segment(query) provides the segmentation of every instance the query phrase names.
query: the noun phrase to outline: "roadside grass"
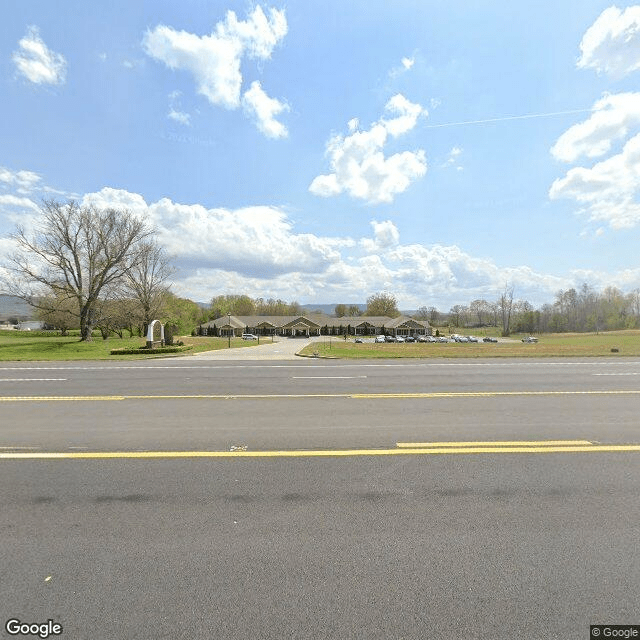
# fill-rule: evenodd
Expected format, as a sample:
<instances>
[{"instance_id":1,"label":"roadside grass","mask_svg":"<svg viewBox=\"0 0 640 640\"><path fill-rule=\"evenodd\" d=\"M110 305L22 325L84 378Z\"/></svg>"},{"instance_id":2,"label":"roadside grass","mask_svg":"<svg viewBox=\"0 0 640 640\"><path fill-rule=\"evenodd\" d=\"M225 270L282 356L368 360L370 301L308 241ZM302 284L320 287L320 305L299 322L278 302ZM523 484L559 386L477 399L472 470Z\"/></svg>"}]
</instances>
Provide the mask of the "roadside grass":
<instances>
[{"instance_id":1,"label":"roadside grass","mask_svg":"<svg viewBox=\"0 0 640 640\"><path fill-rule=\"evenodd\" d=\"M107 360L128 360L164 357L176 357L176 354L126 354L110 355L111 349L140 347L145 345L145 340L139 337L123 338L111 337L105 341L99 335L95 336L92 342L81 342L78 337L63 337L59 335L43 335L39 332L0 331L0 361ZM192 346L187 355L201 352L228 348L228 338L182 336L174 339L181 340L186 345ZM231 342L231 348L255 346L257 341L245 341L240 338L233 338Z\"/></svg>"},{"instance_id":2,"label":"roadside grass","mask_svg":"<svg viewBox=\"0 0 640 640\"><path fill-rule=\"evenodd\" d=\"M627 330L601 333L577 334L540 334L538 343L528 344L520 342L521 336L512 336L508 342L490 343L448 343L444 344L422 343L354 343L352 339L346 342L337 338L314 343L302 349L302 354L310 356L317 352L318 356L359 359L390 358L469 358L492 357L555 357L640 356L640 330Z\"/></svg>"}]
</instances>

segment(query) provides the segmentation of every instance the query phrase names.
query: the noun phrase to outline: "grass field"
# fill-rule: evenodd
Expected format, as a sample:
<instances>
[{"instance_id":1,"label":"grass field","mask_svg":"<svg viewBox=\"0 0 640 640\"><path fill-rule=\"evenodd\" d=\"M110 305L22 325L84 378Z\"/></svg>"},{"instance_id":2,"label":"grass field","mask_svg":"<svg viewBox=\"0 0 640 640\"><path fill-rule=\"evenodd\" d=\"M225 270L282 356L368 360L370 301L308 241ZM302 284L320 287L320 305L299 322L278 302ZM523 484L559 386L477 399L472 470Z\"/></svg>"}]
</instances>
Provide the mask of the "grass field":
<instances>
[{"instance_id":1,"label":"grass field","mask_svg":"<svg viewBox=\"0 0 640 640\"><path fill-rule=\"evenodd\" d=\"M143 346L146 340L138 337L121 339L112 337L105 341L97 335L92 342L80 342L78 337L44 336L39 332L0 331L0 361L100 360L113 360L122 359L129 360L168 356L155 356L151 354L137 355L110 355L110 349ZM193 347L187 354L228 348L228 338L200 337L184 336L175 339ZM256 346L257 341L245 341L240 338L231 339L232 348Z\"/></svg>"},{"instance_id":2,"label":"grass field","mask_svg":"<svg viewBox=\"0 0 640 640\"><path fill-rule=\"evenodd\" d=\"M488 343L449 343L443 344L421 343L354 343L352 338L346 342L338 338L327 339L308 346L301 352L305 355L313 355L316 351L319 356L329 357L365 359L380 358L461 358L498 357L541 357L640 356L640 330L628 330L593 334L544 334L539 337L539 342L535 344L525 344L520 341L521 336L513 336L510 342Z\"/></svg>"}]
</instances>

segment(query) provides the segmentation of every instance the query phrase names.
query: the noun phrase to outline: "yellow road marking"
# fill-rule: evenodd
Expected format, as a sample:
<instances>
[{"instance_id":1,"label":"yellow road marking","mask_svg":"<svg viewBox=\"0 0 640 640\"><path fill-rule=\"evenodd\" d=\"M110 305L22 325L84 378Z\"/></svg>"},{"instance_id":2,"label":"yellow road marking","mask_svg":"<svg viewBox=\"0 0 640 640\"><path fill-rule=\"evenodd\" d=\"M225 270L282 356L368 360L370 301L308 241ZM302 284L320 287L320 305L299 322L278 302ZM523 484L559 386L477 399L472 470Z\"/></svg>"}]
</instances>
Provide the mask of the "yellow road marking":
<instances>
[{"instance_id":1,"label":"yellow road marking","mask_svg":"<svg viewBox=\"0 0 640 640\"><path fill-rule=\"evenodd\" d=\"M640 395L640 390L586 390L584 391L497 391L473 392L375 393L309 394L237 394L215 395L207 394L195 395L191 394L179 395L124 395L102 396L6 396L0 397L0 402L59 401L113 401L136 400L248 400L325 398L334 399L338 398L353 399L425 399L442 398L524 396L560 396L583 395Z\"/></svg>"},{"instance_id":2,"label":"yellow road marking","mask_svg":"<svg viewBox=\"0 0 640 640\"><path fill-rule=\"evenodd\" d=\"M65 401L69 402L74 401L113 401L126 400L125 396L23 396L17 396L13 397L0 397L0 402L8 402L49 401Z\"/></svg>"},{"instance_id":3,"label":"yellow road marking","mask_svg":"<svg viewBox=\"0 0 640 640\"><path fill-rule=\"evenodd\" d=\"M0 460L15 459L119 459L134 458L141 459L164 458L236 458L323 457L387 456L408 455L478 454L548 453L612 452L640 452L640 444L617 445L563 446L562 447L550 446L492 447L479 446L475 447L455 447L447 448L441 447L408 449L404 448L384 449L311 450L238 451L130 451L108 452L36 452L24 453L20 452L0 453Z\"/></svg>"},{"instance_id":4,"label":"yellow road marking","mask_svg":"<svg viewBox=\"0 0 640 640\"><path fill-rule=\"evenodd\" d=\"M397 442L396 446L402 448L427 448L444 447L448 448L471 447L509 447L532 446L544 447L551 446L589 446L593 444L589 441L583 440L547 440L543 441L473 441L451 442L435 442L417 443Z\"/></svg>"}]
</instances>

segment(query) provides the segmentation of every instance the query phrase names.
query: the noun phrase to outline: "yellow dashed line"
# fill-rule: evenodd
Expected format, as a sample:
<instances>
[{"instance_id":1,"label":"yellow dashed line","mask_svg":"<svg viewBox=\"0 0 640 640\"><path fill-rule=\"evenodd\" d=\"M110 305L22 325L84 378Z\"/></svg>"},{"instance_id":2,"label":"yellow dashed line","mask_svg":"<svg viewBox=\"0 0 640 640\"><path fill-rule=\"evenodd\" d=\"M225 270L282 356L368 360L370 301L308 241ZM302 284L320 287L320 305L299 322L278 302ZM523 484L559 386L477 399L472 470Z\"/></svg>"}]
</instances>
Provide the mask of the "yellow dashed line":
<instances>
[{"instance_id":1,"label":"yellow dashed line","mask_svg":"<svg viewBox=\"0 0 640 640\"><path fill-rule=\"evenodd\" d=\"M472 447L520 447L525 446L534 447L587 446L593 445L590 441L582 440L546 440L544 441L495 441L439 442L415 443L397 442L396 446L400 448L409 448L413 449L420 448L429 448L442 447L449 448Z\"/></svg>"}]
</instances>

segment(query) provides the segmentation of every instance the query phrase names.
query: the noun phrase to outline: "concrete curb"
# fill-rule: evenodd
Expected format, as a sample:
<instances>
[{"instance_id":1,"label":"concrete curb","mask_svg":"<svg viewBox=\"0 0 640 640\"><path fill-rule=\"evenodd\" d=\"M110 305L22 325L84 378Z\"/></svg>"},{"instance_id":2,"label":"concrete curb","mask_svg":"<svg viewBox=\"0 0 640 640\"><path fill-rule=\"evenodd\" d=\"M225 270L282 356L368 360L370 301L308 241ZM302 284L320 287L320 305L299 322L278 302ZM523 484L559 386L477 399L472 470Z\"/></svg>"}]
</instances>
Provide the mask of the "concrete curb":
<instances>
[{"instance_id":1,"label":"concrete curb","mask_svg":"<svg viewBox=\"0 0 640 640\"><path fill-rule=\"evenodd\" d=\"M300 353L302 352L296 352L295 355L302 358L326 359L340 359L339 357L335 356L329 356L318 355L310 354L312 355L304 354Z\"/></svg>"}]
</instances>

